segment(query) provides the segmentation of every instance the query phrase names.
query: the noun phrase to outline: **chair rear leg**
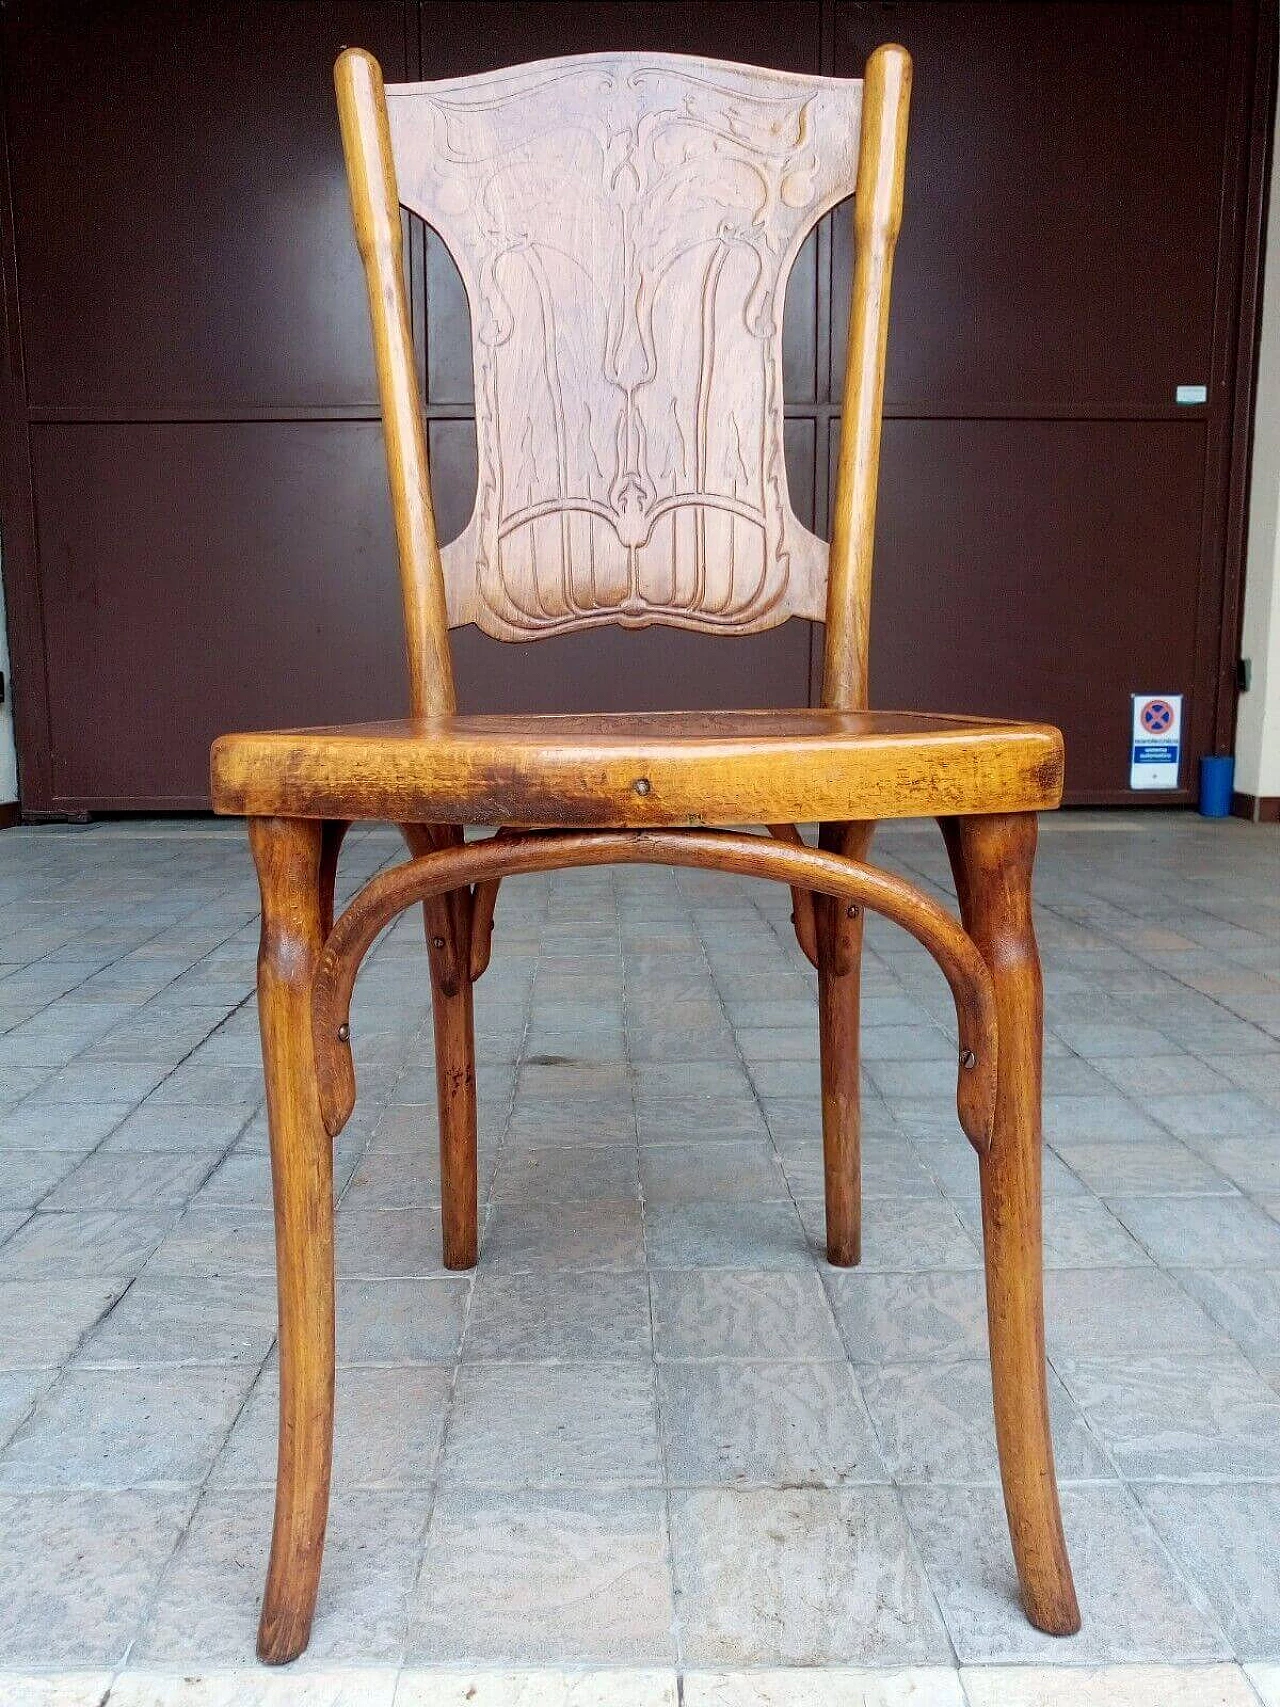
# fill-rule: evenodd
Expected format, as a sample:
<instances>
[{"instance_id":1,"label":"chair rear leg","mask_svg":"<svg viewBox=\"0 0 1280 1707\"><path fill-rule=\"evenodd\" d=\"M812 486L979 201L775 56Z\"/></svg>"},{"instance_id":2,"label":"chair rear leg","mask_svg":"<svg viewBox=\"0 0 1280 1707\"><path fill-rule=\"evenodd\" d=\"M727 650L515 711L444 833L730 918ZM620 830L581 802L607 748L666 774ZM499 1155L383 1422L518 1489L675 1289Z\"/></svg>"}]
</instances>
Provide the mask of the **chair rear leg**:
<instances>
[{"instance_id":1,"label":"chair rear leg","mask_svg":"<svg viewBox=\"0 0 1280 1707\"><path fill-rule=\"evenodd\" d=\"M474 897L469 887L424 902L423 917L431 974L440 1156L443 1264L450 1271L474 1268L478 1255L478 1186L477 1125L471 940ZM400 829L414 857L422 857L441 848L461 845L464 836L460 826L403 824Z\"/></svg>"},{"instance_id":2,"label":"chair rear leg","mask_svg":"<svg viewBox=\"0 0 1280 1707\"><path fill-rule=\"evenodd\" d=\"M464 966L448 991L442 985L434 953L432 957L432 993L438 1105L442 1210L443 1263L448 1270L465 1270L475 1266L478 1255L478 1195L477 1116L473 1007L473 984Z\"/></svg>"},{"instance_id":3,"label":"chair rear leg","mask_svg":"<svg viewBox=\"0 0 1280 1707\"><path fill-rule=\"evenodd\" d=\"M824 897L814 896L818 959L818 988L827 1259L834 1266L855 1267L861 1259L861 1165L859 1024L860 1020L860 979L864 921L861 909ZM874 823L828 823L820 826L819 846L861 861L867 856Z\"/></svg>"},{"instance_id":4,"label":"chair rear leg","mask_svg":"<svg viewBox=\"0 0 1280 1707\"><path fill-rule=\"evenodd\" d=\"M311 981L322 945L325 833L319 822L277 819L250 820L249 835L262 895L262 930L258 966L258 993L274 1192L279 1314L280 1408L276 1502L271 1554L258 1637L259 1656L272 1665L295 1659L308 1644L319 1582L328 1512L334 1409L334 1232L331 1142L320 1118L310 1022Z\"/></svg>"},{"instance_id":5,"label":"chair rear leg","mask_svg":"<svg viewBox=\"0 0 1280 1707\"><path fill-rule=\"evenodd\" d=\"M1049 1418L1044 1334L1041 1164L1042 985L1031 912L1031 881L1037 835L1034 813L942 820L966 928L993 974L998 1018L998 1078L993 1139L980 1168L989 1331L997 1442L1007 1516L1025 1610L1032 1624L1051 1635L1074 1635L1081 1622L1061 1520Z\"/></svg>"}]
</instances>

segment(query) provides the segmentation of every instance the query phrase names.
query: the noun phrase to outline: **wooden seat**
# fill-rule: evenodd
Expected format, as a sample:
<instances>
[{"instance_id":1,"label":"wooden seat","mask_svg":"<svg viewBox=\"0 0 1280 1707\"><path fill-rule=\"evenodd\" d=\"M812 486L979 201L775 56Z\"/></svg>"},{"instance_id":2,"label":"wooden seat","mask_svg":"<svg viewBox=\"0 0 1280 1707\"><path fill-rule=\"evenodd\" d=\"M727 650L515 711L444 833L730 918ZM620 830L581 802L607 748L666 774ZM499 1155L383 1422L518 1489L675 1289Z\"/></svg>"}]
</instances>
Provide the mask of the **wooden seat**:
<instances>
[{"instance_id":1,"label":"wooden seat","mask_svg":"<svg viewBox=\"0 0 1280 1707\"><path fill-rule=\"evenodd\" d=\"M491 825L600 827L795 822L1030 811L1056 806L1061 794L1062 746L1059 732L1046 726L918 714L796 710L556 716L456 716L224 737L215 745L212 765L214 802L219 811L241 814Z\"/></svg>"},{"instance_id":2,"label":"wooden seat","mask_svg":"<svg viewBox=\"0 0 1280 1707\"><path fill-rule=\"evenodd\" d=\"M1040 1183L1041 987L1030 900L1038 811L1059 803L1062 739L1044 725L867 710L869 612L890 280L902 204L911 61L900 47L880 48L858 82L650 54L594 54L385 90L377 63L357 49L340 56L335 78L357 239L366 274L406 625L412 717L402 722L224 736L213 748L214 806L246 817L263 902L258 987L274 1190L279 1298L280 1435L274 1533L258 1643L264 1660L291 1660L309 1641L327 1520L336 1385L332 1143L356 1101L349 998L365 954L392 917L412 903L424 906L435 1040L444 1265L469 1269L479 1257L473 985L488 967L499 884L515 875L606 863L665 863L766 878L791 886L796 937L816 972L828 1261L847 1267L860 1260L859 990L864 911L870 907L911 933L934 957L956 1003L958 1127L973 1148L981 1198L996 1434L1013 1551L1028 1617L1058 1635L1080 1625L1054 1477L1044 1354ZM458 712L448 629L468 623L503 641L527 641L599 625L665 623L711 634L753 634L794 617L825 623L820 706L793 710L514 718ZM790 507L783 442L782 317L788 272L815 222L853 193L855 253L830 548ZM402 258L402 206L429 222L454 254L472 310L478 473L471 521L443 550L437 540ZM955 877L960 918L906 879L866 863L877 819L936 816ZM398 823L413 856L368 880L334 919L335 876L345 829L361 818ZM818 847L803 845L799 822L818 822Z\"/></svg>"}]
</instances>

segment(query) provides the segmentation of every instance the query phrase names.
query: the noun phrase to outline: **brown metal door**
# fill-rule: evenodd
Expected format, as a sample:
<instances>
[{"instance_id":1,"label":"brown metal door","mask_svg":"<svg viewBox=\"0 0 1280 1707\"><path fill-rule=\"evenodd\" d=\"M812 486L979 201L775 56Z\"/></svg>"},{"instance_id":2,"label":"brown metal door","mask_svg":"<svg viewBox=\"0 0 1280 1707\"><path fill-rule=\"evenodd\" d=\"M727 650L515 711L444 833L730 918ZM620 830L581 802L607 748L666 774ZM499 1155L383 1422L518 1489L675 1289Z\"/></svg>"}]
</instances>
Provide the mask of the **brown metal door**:
<instances>
[{"instance_id":1,"label":"brown metal door","mask_svg":"<svg viewBox=\"0 0 1280 1707\"><path fill-rule=\"evenodd\" d=\"M1258 31L1254 5L1006 4L526 4L353 0L82 6L18 1L3 12L7 169L5 281L10 348L3 524L25 807L42 812L203 804L208 740L222 729L397 714L405 702L399 613L362 285L353 249L329 68L342 44L369 45L392 77L451 75L558 52L647 47L854 75L878 40L903 39L917 64L907 216L897 274L873 645L876 702L1050 717L1068 731L1069 785L1077 798L1124 798L1127 697L1132 688L1187 691L1198 749L1223 725L1218 666L1232 651L1231 509L1233 354L1249 213L1242 170ZM463 702L512 709L804 702L813 677L813 631L798 623L746 641L609 630L514 648L463 630L455 638ZM785 323L789 480L802 518L826 516L847 276L847 218L817 234L795 270ZM466 308L447 256L417 227L408 247L441 520L446 535L463 526L475 476ZM1177 408L1175 384L1209 382L1210 408Z\"/></svg>"}]
</instances>

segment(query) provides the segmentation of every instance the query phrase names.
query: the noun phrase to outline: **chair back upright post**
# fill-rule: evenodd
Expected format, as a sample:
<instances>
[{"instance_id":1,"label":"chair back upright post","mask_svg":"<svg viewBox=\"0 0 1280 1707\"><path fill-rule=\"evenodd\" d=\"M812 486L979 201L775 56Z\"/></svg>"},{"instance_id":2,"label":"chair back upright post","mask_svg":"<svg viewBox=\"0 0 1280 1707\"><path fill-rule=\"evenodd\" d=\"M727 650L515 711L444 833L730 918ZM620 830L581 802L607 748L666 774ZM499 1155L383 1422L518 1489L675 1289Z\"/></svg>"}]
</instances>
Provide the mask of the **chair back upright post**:
<instances>
[{"instance_id":1,"label":"chair back upright post","mask_svg":"<svg viewBox=\"0 0 1280 1707\"><path fill-rule=\"evenodd\" d=\"M850 307L841 432L827 586L827 612L822 705L832 709L855 710L867 707L870 606L886 351L894 251L902 217L911 70L911 57L901 46L884 45L872 54L866 66L854 214L855 262Z\"/></svg>"},{"instance_id":2,"label":"chair back upright post","mask_svg":"<svg viewBox=\"0 0 1280 1707\"><path fill-rule=\"evenodd\" d=\"M382 76L375 58L360 49L348 49L336 61L334 76L358 248L365 270L401 578L413 716L449 714L456 710L444 579L431 495L425 428L418 392L402 261L401 215Z\"/></svg>"}]
</instances>

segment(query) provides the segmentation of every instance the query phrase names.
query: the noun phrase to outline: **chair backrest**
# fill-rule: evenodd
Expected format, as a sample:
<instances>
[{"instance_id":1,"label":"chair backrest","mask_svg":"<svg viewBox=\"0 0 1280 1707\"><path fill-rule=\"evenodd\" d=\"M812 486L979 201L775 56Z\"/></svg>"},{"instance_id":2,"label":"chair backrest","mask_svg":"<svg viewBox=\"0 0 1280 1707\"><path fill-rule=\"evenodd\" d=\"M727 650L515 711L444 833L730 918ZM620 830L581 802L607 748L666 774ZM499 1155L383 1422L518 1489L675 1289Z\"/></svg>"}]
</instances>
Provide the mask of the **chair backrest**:
<instances>
[{"instance_id":1,"label":"chair backrest","mask_svg":"<svg viewBox=\"0 0 1280 1707\"><path fill-rule=\"evenodd\" d=\"M901 49L880 49L864 81L821 79L663 54L599 54L552 60L457 80L383 87L375 61L355 50L341 56L336 75L358 236L366 262L415 674L448 670L444 626L470 622L502 640L531 639L610 621L637 628L657 621L717 633L751 633L796 616L825 619L838 592L852 673L831 703L865 696L865 638L889 273L900 212L909 62ZM858 246L835 537L831 555L791 512L784 465L781 336L786 278L807 231L856 185ZM399 255L398 204L426 219L453 253L471 306L478 453L477 495L468 528L440 554L436 543ZM415 678L415 710L451 706L452 695ZM857 563L859 530L865 532L866 564Z\"/></svg>"}]
</instances>

